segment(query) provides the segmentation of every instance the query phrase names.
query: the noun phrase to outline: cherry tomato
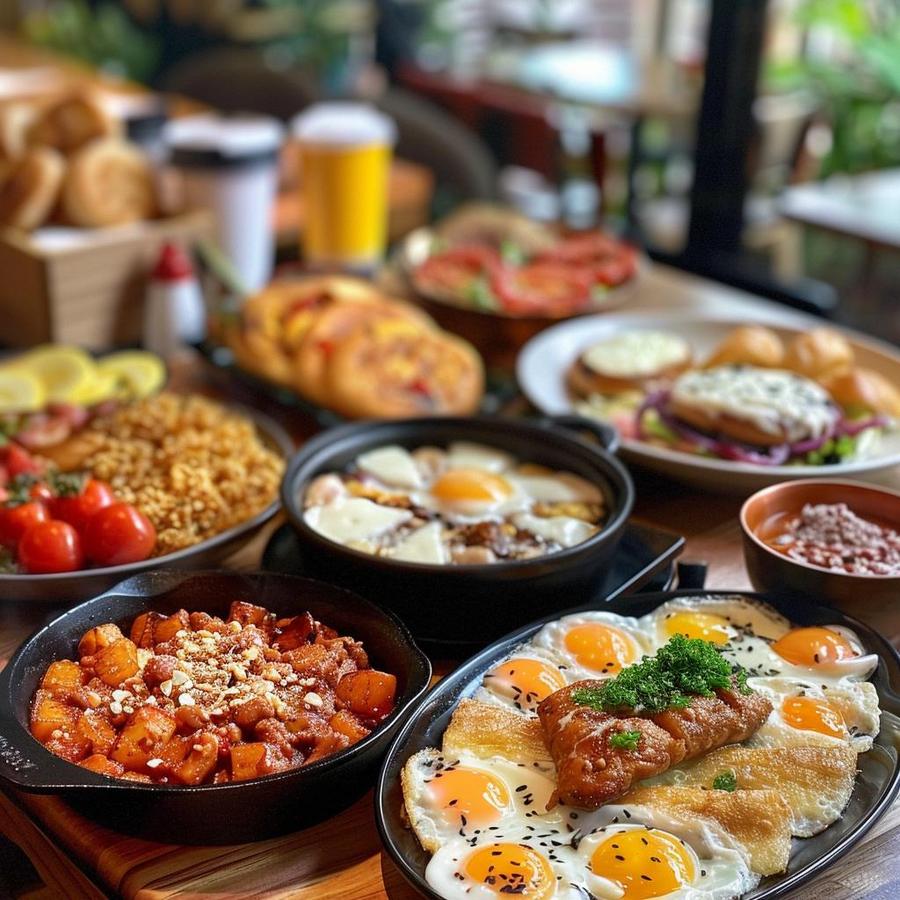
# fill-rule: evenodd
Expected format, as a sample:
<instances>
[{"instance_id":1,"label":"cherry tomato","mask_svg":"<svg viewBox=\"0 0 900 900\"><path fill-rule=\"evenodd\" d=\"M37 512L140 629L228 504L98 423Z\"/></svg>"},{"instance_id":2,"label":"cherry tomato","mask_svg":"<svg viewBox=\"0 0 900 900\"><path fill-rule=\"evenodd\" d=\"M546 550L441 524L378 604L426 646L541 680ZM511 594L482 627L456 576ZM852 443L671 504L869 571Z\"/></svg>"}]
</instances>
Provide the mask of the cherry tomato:
<instances>
[{"instance_id":1,"label":"cherry tomato","mask_svg":"<svg viewBox=\"0 0 900 900\"><path fill-rule=\"evenodd\" d=\"M4 464L10 479L22 474L42 474L44 465L30 455L26 449L15 443L10 443L5 448L5 455Z\"/></svg>"},{"instance_id":2,"label":"cherry tomato","mask_svg":"<svg viewBox=\"0 0 900 900\"><path fill-rule=\"evenodd\" d=\"M146 516L130 504L118 502L100 509L89 520L83 536L87 557L100 566L120 565L144 560L150 555L156 542L156 532L154 526Z\"/></svg>"},{"instance_id":3,"label":"cherry tomato","mask_svg":"<svg viewBox=\"0 0 900 900\"><path fill-rule=\"evenodd\" d=\"M42 503L35 501L30 501L16 505L0 507L0 544L10 549L15 550L25 533L32 525L49 520L50 516L46 508Z\"/></svg>"},{"instance_id":4,"label":"cherry tomato","mask_svg":"<svg viewBox=\"0 0 900 900\"><path fill-rule=\"evenodd\" d=\"M467 291L475 279L481 276L490 276L500 265L500 254L491 247L473 245L458 247L434 254L415 269L415 281L421 290L447 292L465 297Z\"/></svg>"},{"instance_id":5,"label":"cherry tomato","mask_svg":"<svg viewBox=\"0 0 900 900\"><path fill-rule=\"evenodd\" d=\"M59 520L48 519L34 524L24 533L18 547L18 560L23 569L30 574L43 574L75 571L83 567L84 559L80 537L72 526Z\"/></svg>"},{"instance_id":6,"label":"cherry tomato","mask_svg":"<svg viewBox=\"0 0 900 900\"><path fill-rule=\"evenodd\" d=\"M54 518L68 522L80 533L84 532L89 521L96 512L105 507L112 505L115 501L115 496L111 487L105 482L89 478L84 485L80 493L69 496L61 495L54 498L50 504L50 511Z\"/></svg>"},{"instance_id":7,"label":"cherry tomato","mask_svg":"<svg viewBox=\"0 0 900 900\"><path fill-rule=\"evenodd\" d=\"M49 507L50 502L54 499L54 495L49 485L44 482L37 482L29 488L29 497L33 500L44 504Z\"/></svg>"},{"instance_id":8,"label":"cherry tomato","mask_svg":"<svg viewBox=\"0 0 900 900\"><path fill-rule=\"evenodd\" d=\"M551 262L539 262L516 268L504 268L496 272L492 284L494 291L507 311L520 315L559 316L576 311L587 303L593 278L590 268Z\"/></svg>"}]
</instances>

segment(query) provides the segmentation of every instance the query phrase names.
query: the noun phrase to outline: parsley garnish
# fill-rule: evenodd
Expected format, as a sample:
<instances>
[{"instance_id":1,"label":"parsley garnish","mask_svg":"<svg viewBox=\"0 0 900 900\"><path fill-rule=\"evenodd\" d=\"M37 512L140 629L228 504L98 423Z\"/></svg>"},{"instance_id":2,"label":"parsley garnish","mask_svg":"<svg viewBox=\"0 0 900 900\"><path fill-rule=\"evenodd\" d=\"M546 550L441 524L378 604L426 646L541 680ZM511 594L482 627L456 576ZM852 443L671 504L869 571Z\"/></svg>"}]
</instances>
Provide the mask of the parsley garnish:
<instances>
[{"instance_id":1,"label":"parsley garnish","mask_svg":"<svg viewBox=\"0 0 900 900\"><path fill-rule=\"evenodd\" d=\"M633 730L635 731L621 731L611 735L609 741L611 747L619 749L625 749L632 750L636 749L641 736L641 731Z\"/></svg>"},{"instance_id":2,"label":"parsley garnish","mask_svg":"<svg viewBox=\"0 0 900 900\"><path fill-rule=\"evenodd\" d=\"M721 773L714 778L712 785L713 789L731 792L735 791L737 786L736 775L734 771L729 770Z\"/></svg>"},{"instance_id":3,"label":"parsley garnish","mask_svg":"<svg viewBox=\"0 0 900 900\"><path fill-rule=\"evenodd\" d=\"M598 711L611 711L625 709L654 713L688 706L692 695L713 696L715 689L731 689L733 676L741 693L752 693L746 682L746 674L740 666L732 666L711 642L675 635L657 653L655 657L644 657L642 662L625 668L615 677L596 687L582 688L573 692L572 696L575 703L588 706Z\"/></svg>"}]
</instances>

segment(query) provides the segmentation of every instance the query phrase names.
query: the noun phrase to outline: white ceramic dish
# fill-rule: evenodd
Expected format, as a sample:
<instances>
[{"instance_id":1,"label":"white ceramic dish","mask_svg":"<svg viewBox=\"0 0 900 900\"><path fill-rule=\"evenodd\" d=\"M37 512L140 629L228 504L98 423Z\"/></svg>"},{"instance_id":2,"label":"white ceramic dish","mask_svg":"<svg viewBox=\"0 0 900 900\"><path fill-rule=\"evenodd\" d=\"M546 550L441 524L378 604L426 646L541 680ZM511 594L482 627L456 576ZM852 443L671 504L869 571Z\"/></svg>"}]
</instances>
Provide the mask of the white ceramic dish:
<instances>
[{"instance_id":1,"label":"white ceramic dish","mask_svg":"<svg viewBox=\"0 0 900 900\"><path fill-rule=\"evenodd\" d=\"M689 342L698 358L703 358L736 326L753 321L746 316L701 316L650 311L637 313L605 315L567 321L541 332L524 347L517 360L517 375L520 387L532 404L546 414L571 413L574 405L565 385L565 374L571 364L588 346L621 332L635 330L660 330L681 336ZM702 457L630 439L623 440L620 455L629 461L687 483L718 492L746 495L763 487L783 481L802 478L860 478L893 487L900 487L900 429L883 436L876 449L867 457L835 465L819 466L801 465L767 466ZM853 334L847 334L859 365L877 370L896 384L900 384L900 353L889 345ZM799 332L797 326L780 324L777 316L763 314L754 318L788 340Z\"/></svg>"}]
</instances>

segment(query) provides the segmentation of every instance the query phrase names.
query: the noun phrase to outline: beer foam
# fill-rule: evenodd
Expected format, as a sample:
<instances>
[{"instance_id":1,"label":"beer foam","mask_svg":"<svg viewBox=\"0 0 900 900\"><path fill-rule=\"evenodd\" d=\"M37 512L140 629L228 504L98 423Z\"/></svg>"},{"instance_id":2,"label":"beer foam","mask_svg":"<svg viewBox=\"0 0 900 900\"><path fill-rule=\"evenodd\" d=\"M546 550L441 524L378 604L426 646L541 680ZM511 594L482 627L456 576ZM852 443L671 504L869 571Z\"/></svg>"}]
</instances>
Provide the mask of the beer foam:
<instances>
[{"instance_id":1,"label":"beer foam","mask_svg":"<svg viewBox=\"0 0 900 900\"><path fill-rule=\"evenodd\" d=\"M392 119L367 104L352 102L330 102L315 104L292 120L292 130L295 137L303 143L345 146L357 146L371 144L394 144L396 137L396 126Z\"/></svg>"}]
</instances>

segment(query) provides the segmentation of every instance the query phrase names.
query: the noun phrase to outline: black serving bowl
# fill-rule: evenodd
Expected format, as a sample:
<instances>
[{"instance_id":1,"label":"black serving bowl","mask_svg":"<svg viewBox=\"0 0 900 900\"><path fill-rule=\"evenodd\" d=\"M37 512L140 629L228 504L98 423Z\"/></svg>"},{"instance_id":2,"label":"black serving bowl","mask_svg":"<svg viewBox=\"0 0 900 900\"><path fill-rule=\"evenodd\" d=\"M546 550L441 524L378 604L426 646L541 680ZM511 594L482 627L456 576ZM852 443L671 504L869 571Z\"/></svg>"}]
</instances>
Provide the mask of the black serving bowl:
<instances>
[{"instance_id":1,"label":"black serving bowl","mask_svg":"<svg viewBox=\"0 0 900 900\"><path fill-rule=\"evenodd\" d=\"M794 840L788 872L764 878L757 888L745 895L746 900L774 900L805 884L858 843L891 806L900 789L900 656L889 642L870 627L831 608L810 602L798 603L776 596L740 591L691 589L617 597L608 603L598 602L565 611L564 615L598 607L626 616L644 616L671 599L682 597L738 597L764 601L798 625L842 625L855 631L868 652L877 653L880 661L870 680L878 692L881 711L881 730L872 749L857 758L858 772L850 800L840 817L824 831L808 839ZM482 684L484 674L561 614L557 613L519 629L488 646L440 681L410 714L387 753L375 791L375 817L384 847L401 874L424 897L440 900L440 895L429 886L424 875L430 856L420 845L405 817L400 774L409 757L427 747L441 747L443 734L460 700L472 697Z\"/></svg>"},{"instance_id":2,"label":"black serving bowl","mask_svg":"<svg viewBox=\"0 0 900 900\"><path fill-rule=\"evenodd\" d=\"M265 573L204 572L188 573L166 571L141 574L68 611L35 633L18 651L0 675L0 781L20 791L59 795L83 814L118 830L169 843L199 844L244 842L292 831L321 820L353 802L374 785L376 767L407 712L428 687L432 667L402 624L393 616L349 591L310 579ZM233 599L260 604L284 617L307 610L319 620L362 641L375 667L396 674L399 683L396 709L369 735L351 747L305 767L233 784L193 786L156 785L109 778L58 758L32 737L28 729L30 701L47 666L56 659L75 658L78 639L92 626L112 621L127 628L137 615L150 609L169 614L180 608L225 616Z\"/></svg>"},{"instance_id":3,"label":"black serving bowl","mask_svg":"<svg viewBox=\"0 0 900 900\"><path fill-rule=\"evenodd\" d=\"M305 569L317 577L347 585L397 613L420 641L436 644L464 643L481 645L531 619L587 599L602 578L615 551L633 505L634 487L626 468L613 456L618 436L612 427L576 416L560 416L533 421L483 416L464 418L430 418L354 423L327 431L305 445L290 462L282 486L282 504L298 536ZM604 493L609 513L605 528L583 543L542 557L483 565L440 565L412 563L374 556L345 547L320 535L303 521L303 498L308 482L321 473L344 470L360 453L391 443L411 449L425 445L444 446L457 439L478 442L512 452L519 460L573 472L600 486ZM577 432L589 431L598 441L584 440Z\"/></svg>"},{"instance_id":4,"label":"black serving bowl","mask_svg":"<svg viewBox=\"0 0 900 900\"><path fill-rule=\"evenodd\" d=\"M0 601L16 601L60 605L71 605L96 596L130 577L163 567L177 569L203 569L218 565L250 541L279 510L280 503L277 496L272 502L254 516L204 541L171 553L124 565L85 569L72 572L55 574L0 574ZM231 405L229 409L253 421L260 441L285 459L293 452L294 444L285 430L268 417L246 407Z\"/></svg>"}]
</instances>

